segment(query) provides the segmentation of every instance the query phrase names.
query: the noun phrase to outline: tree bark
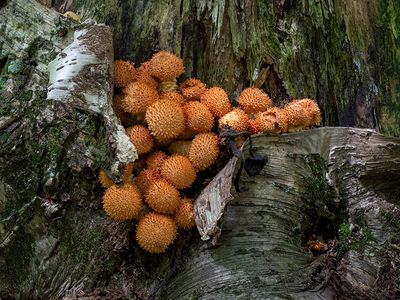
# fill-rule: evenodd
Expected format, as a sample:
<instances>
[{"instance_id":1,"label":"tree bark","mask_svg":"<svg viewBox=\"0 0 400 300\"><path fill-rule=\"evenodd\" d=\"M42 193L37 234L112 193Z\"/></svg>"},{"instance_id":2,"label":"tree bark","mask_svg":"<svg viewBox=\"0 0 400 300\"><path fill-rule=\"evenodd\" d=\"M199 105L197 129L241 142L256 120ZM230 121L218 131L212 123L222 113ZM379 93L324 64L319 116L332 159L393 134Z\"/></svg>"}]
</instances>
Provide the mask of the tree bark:
<instances>
[{"instance_id":1,"label":"tree bark","mask_svg":"<svg viewBox=\"0 0 400 300\"><path fill-rule=\"evenodd\" d=\"M109 169L114 180L119 181L126 164L136 159L137 153L111 109L113 45L116 58L132 59L137 65L159 49L171 50L184 57L186 68L185 76L196 76L208 84L225 87L233 100L244 87L256 83L269 93L278 106L292 98L315 97L322 107L324 124L376 128L387 134L399 136L399 72L398 5L396 1L357 2L303 1L229 1L177 0L168 4L162 1L93 1L55 0L52 5L62 13L72 10L77 12L81 20L61 16L49 7L49 1L9 0L0 12L0 298L67 298L190 299L197 298L332 299L336 298L361 299L399 299L400 264L399 231L400 141L369 130L346 128L323 128L278 136L256 136L253 141L255 153L267 155L270 163L254 179L243 174L241 184L248 190L239 194L232 191L234 198L226 208L227 197L219 195L213 198L226 202L209 208L217 217L198 225L203 230L207 224L217 230L204 231L208 237L216 233L212 242L202 242L196 230L179 232L179 240L162 255L149 255L141 250L133 238L134 224L111 222L101 210L101 190L96 182L98 167ZM304 249L308 240L317 238L333 244L317 256ZM107 23L111 28L93 23L88 17Z\"/></svg>"}]
</instances>

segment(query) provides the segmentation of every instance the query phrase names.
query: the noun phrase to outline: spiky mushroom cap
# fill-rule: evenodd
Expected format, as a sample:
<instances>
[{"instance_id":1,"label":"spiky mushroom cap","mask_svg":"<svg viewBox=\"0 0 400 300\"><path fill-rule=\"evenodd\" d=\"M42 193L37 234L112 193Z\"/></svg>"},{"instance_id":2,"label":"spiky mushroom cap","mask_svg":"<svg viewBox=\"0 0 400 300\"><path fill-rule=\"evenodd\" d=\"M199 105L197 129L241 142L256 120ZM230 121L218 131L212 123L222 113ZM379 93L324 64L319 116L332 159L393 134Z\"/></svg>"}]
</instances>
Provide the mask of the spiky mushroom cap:
<instances>
[{"instance_id":1,"label":"spiky mushroom cap","mask_svg":"<svg viewBox=\"0 0 400 300\"><path fill-rule=\"evenodd\" d=\"M260 133L263 131L260 128L256 119L249 119L249 125L248 129L251 134L255 134Z\"/></svg>"},{"instance_id":2,"label":"spiky mushroom cap","mask_svg":"<svg viewBox=\"0 0 400 300\"><path fill-rule=\"evenodd\" d=\"M321 114L320 109L316 101L311 99L300 99L299 100L295 100L291 101L298 101L299 104L303 106L306 111L307 114L310 118L310 126L319 126L321 123Z\"/></svg>"},{"instance_id":3,"label":"spiky mushroom cap","mask_svg":"<svg viewBox=\"0 0 400 300\"><path fill-rule=\"evenodd\" d=\"M177 140L168 146L168 150L170 154L173 154L180 155L188 157L191 144L192 141L188 140Z\"/></svg>"},{"instance_id":4,"label":"spiky mushroom cap","mask_svg":"<svg viewBox=\"0 0 400 300\"><path fill-rule=\"evenodd\" d=\"M133 64L127 61L120 60L116 60L114 63L114 82L117 87L122 88L124 87L135 80L136 75L136 71Z\"/></svg>"},{"instance_id":5,"label":"spiky mushroom cap","mask_svg":"<svg viewBox=\"0 0 400 300\"><path fill-rule=\"evenodd\" d=\"M213 133L201 133L196 135L192 142L189 152L189 158L193 165L197 170L204 170L214 164L218 157L219 153L219 140L217 135Z\"/></svg>"},{"instance_id":6,"label":"spiky mushroom cap","mask_svg":"<svg viewBox=\"0 0 400 300\"><path fill-rule=\"evenodd\" d=\"M183 96L177 92L175 91L169 91L162 93L160 96L160 100L169 100L174 101L182 105L185 103L185 100Z\"/></svg>"},{"instance_id":7,"label":"spiky mushroom cap","mask_svg":"<svg viewBox=\"0 0 400 300\"><path fill-rule=\"evenodd\" d=\"M125 96L123 95L114 95L112 103L112 107L115 114L121 121L122 122L126 122L129 120L130 116L130 114L126 112L125 111L122 106L122 102Z\"/></svg>"},{"instance_id":8,"label":"spiky mushroom cap","mask_svg":"<svg viewBox=\"0 0 400 300\"><path fill-rule=\"evenodd\" d=\"M131 141L134 145L139 155L141 154L150 152L154 144L153 138L150 133L149 129L142 125L136 125L126 128L126 132L129 137Z\"/></svg>"},{"instance_id":9,"label":"spiky mushroom cap","mask_svg":"<svg viewBox=\"0 0 400 300\"><path fill-rule=\"evenodd\" d=\"M149 213L142 218L139 222L136 229L136 239L141 248L148 252L153 253L159 253L164 252L169 245L172 244L176 237L177 231L177 227L174 221L171 217L166 216L155 213Z\"/></svg>"},{"instance_id":10,"label":"spiky mushroom cap","mask_svg":"<svg viewBox=\"0 0 400 300\"><path fill-rule=\"evenodd\" d=\"M135 184L143 195L146 195L150 186L159 179L161 179L161 173L156 170L151 168L147 168L149 169L142 170L138 175L135 180Z\"/></svg>"},{"instance_id":11,"label":"spiky mushroom cap","mask_svg":"<svg viewBox=\"0 0 400 300\"><path fill-rule=\"evenodd\" d=\"M287 117L288 125L288 131L291 132L299 131L304 129L310 126L311 120L311 116L309 116L305 107L298 101L295 100L290 102L284 107L284 111Z\"/></svg>"},{"instance_id":12,"label":"spiky mushroom cap","mask_svg":"<svg viewBox=\"0 0 400 300\"><path fill-rule=\"evenodd\" d=\"M194 181L196 178L196 172L192 164L188 158L184 156L178 155L173 155L164 160L161 169L161 174L163 178L173 185L178 189L188 188Z\"/></svg>"},{"instance_id":13,"label":"spiky mushroom cap","mask_svg":"<svg viewBox=\"0 0 400 300\"><path fill-rule=\"evenodd\" d=\"M153 104L147 109L145 118L149 128L152 134L160 141L171 139L176 137L185 130L185 117L183 109L180 104L174 101L168 100L160 100Z\"/></svg>"},{"instance_id":14,"label":"spiky mushroom cap","mask_svg":"<svg viewBox=\"0 0 400 300\"><path fill-rule=\"evenodd\" d=\"M159 179L154 182L149 188L145 198L146 202L151 208L157 212L162 213L169 214L173 213L178 208L180 201L179 193L178 190L164 179Z\"/></svg>"},{"instance_id":15,"label":"spiky mushroom cap","mask_svg":"<svg viewBox=\"0 0 400 300\"><path fill-rule=\"evenodd\" d=\"M99 181L103 188L108 188L114 184L113 180L109 177L103 169L101 169L99 170L98 179Z\"/></svg>"},{"instance_id":16,"label":"spiky mushroom cap","mask_svg":"<svg viewBox=\"0 0 400 300\"><path fill-rule=\"evenodd\" d=\"M163 162L167 157L167 155L161 151L157 151L149 155L146 160L147 167L153 169L158 170L160 169Z\"/></svg>"},{"instance_id":17,"label":"spiky mushroom cap","mask_svg":"<svg viewBox=\"0 0 400 300\"><path fill-rule=\"evenodd\" d=\"M126 86L124 90L125 96L122 102L122 106L125 111L134 114L144 113L150 105L157 101L159 97L157 90L150 86L142 82L133 82Z\"/></svg>"},{"instance_id":18,"label":"spiky mushroom cap","mask_svg":"<svg viewBox=\"0 0 400 300\"><path fill-rule=\"evenodd\" d=\"M229 101L228 95L226 93L222 88L218 87L214 87L205 91L200 97L200 99L201 103L205 104L209 109L214 116L221 117L231 111L231 105Z\"/></svg>"},{"instance_id":19,"label":"spiky mushroom cap","mask_svg":"<svg viewBox=\"0 0 400 300\"><path fill-rule=\"evenodd\" d=\"M151 75L163 81L172 81L181 75L184 71L184 65L182 59L178 57L174 54L166 51L160 51L155 53L151 59L149 65L149 70Z\"/></svg>"},{"instance_id":20,"label":"spiky mushroom cap","mask_svg":"<svg viewBox=\"0 0 400 300\"><path fill-rule=\"evenodd\" d=\"M180 205L176 211L174 215L174 219L178 227L183 228L191 228L195 226L195 220L193 210L193 204L191 200L187 198L184 198L180 203Z\"/></svg>"},{"instance_id":21,"label":"spiky mushroom cap","mask_svg":"<svg viewBox=\"0 0 400 300\"><path fill-rule=\"evenodd\" d=\"M247 130L249 125L249 119L247 115L242 109L238 108L234 108L233 110L219 119L219 126L221 129L224 125L229 126L239 132Z\"/></svg>"},{"instance_id":22,"label":"spiky mushroom cap","mask_svg":"<svg viewBox=\"0 0 400 300\"><path fill-rule=\"evenodd\" d=\"M146 84L156 89L158 88L159 83L156 78L152 77L150 73L150 65L149 67L150 62L148 61L147 61L141 64L141 66L137 69L136 80L137 82L141 82Z\"/></svg>"},{"instance_id":23,"label":"spiky mushroom cap","mask_svg":"<svg viewBox=\"0 0 400 300\"><path fill-rule=\"evenodd\" d=\"M253 113L265 111L267 109L273 106L273 105L272 101L267 94L260 89L256 88L247 88L242 91L242 92L239 97L238 102L240 107L247 113Z\"/></svg>"},{"instance_id":24,"label":"spiky mushroom cap","mask_svg":"<svg viewBox=\"0 0 400 300\"><path fill-rule=\"evenodd\" d=\"M186 125L188 129L196 133L207 132L211 131L214 123L214 118L207 106L200 102L194 101L190 101L183 106L186 118Z\"/></svg>"},{"instance_id":25,"label":"spiky mushroom cap","mask_svg":"<svg viewBox=\"0 0 400 300\"><path fill-rule=\"evenodd\" d=\"M188 101L192 101L199 100L201 95L207 90L206 86L204 83L197 79L193 78L189 78L180 84L179 88L182 94Z\"/></svg>"},{"instance_id":26,"label":"spiky mushroom cap","mask_svg":"<svg viewBox=\"0 0 400 300\"><path fill-rule=\"evenodd\" d=\"M273 107L264 112L257 114L255 121L257 125L256 126L261 132L272 133L280 133L287 132L288 128L288 122L286 114L283 109L277 108L278 107Z\"/></svg>"},{"instance_id":27,"label":"spiky mushroom cap","mask_svg":"<svg viewBox=\"0 0 400 300\"><path fill-rule=\"evenodd\" d=\"M134 219L137 215L141 207L142 203L141 195L139 191L135 185L131 183L126 183L121 186L113 185L108 188L105 192L103 196L103 208L107 215L114 220L119 221L124 221Z\"/></svg>"}]
</instances>

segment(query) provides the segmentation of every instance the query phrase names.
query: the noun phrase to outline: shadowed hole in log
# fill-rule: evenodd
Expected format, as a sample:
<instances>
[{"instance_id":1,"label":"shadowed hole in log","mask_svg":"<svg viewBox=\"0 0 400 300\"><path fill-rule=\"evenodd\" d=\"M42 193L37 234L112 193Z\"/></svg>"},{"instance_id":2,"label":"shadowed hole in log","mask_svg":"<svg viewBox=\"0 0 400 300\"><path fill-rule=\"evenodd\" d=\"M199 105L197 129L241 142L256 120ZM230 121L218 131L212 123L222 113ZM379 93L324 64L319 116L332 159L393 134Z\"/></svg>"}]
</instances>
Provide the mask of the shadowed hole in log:
<instances>
[{"instance_id":1,"label":"shadowed hole in log","mask_svg":"<svg viewBox=\"0 0 400 300\"><path fill-rule=\"evenodd\" d=\"M317 244L322 245L339 239L339 231L342 225L348 218L345 203L338 198L333 189L328 183L326 176L326 163L320 155L316 154L301 155L309 169L305 174L310 174L303 177L302 208L301 206L302 215L300 225L296 230L296 234L301 238L301 243L305 249L309 249L314 253L320 253L323 249L318 251L311 246Z\"/></svg>"}]
</instances>

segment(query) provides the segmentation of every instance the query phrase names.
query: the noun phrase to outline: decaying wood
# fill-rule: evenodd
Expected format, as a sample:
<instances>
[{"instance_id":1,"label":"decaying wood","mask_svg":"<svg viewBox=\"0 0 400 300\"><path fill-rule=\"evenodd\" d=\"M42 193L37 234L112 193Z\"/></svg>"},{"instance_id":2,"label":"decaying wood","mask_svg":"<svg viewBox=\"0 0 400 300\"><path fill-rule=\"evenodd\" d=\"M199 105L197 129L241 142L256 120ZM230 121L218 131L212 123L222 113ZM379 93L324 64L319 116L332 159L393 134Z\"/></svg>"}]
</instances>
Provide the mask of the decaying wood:
<instances>
[{"instance_id":1,"label":"decaying wood","mask_svg":"<svg viewBox=\"0 0 400 300\"><path fill-rule=\"evenodd\" d=\"M399 243L396 228L385 223L384 215L399 216L400 139L383 136L373 131L351 128L321 128L276 136L257 136L252 139L257 153L269 156L269 162L260 175L252 178L244 175L241 183L249 190L235 195L222 219L222 231L218 247L197 244L192 247L185 266L171 281L161 295L161 299L190 299L198 297L202 299L320 299L394 299L399 292L400 273L396 270L400 262L400 252L393 246ZM349 250L341 260L331 260L331 251L317 257L306 251L298 239L298 232L303 230L306 198L311 196L307 191L313 188L310 184L317 184L316 175L327 181L333 192L331 199L310 199L336 208L331 212L339 217L343 208L348 209L348 217L341 220L364 234L368 231L371 236L364 248ZM308 217L310 223L318 222L318 214L323 215L324 205L316 214ZM313 168L321 161L323 165L321 174L313 174ZM392 273L394 277L381 281L386 271ZM318 184L318 189L324 188Z\"/></svg>"},{"instance_id":2,"label":"decaying wood","mask_svg":"<svg viewBox=\"0 0 400 300\"><path fill-rule=\"evenodd\" d=\"M202 241L195 230L180 231L178 240L162 255L150 255L141 250L133 238L134 224L111 222L101 210L101 189L96 182L98 167L111 169L116 181L124 165L136 156L121 127L110 109L112 90L112 55L111 32L106 26L87 21L81 23L60 15L32 0L10 0L0 10L0 71L2 88L0 92L0 298L61 298L194 299L252 299L331 299L335 297L351 299L396 299L399 291L399 187L400 141L368 130L345 128L322 128L279 136L258 136L254 138L255 152L269 156L269 162L260 175L251 178L243 174L241 185L248 189L240 195L231 190L234 199L224 208L226 197L212 186L214 196L205 201L223 201L210 204L209 210L198 211L198 224L204 228L203 237L210 236L216 223L222 230L217 244ZM123 30L117 24L114 37L118 42L117 54L143 59L158 47L180 50L182 41L193 46L181 50L186 62L192 61L187 70L197 71L210 84L218 83L234 93L256 73L261 64L279 64L279 77L275 65L268 76L267 89L281 77L292 96L320 95L327 122L347 123L346 113L357 100L357 116L349 116L349 123L366 116L366 125L374 118L367 113L371 105L363 100L363 94L376 96L372 78L369 73L351 80L336 90L322 79L328 76L355 73L351 64L368 63L365 59L345 55L346 69L326 70L335 66L336 56L323 57L325 50L346 38L359 35L351 32L323 43L316 36L300 38L299 27L310 34L317 28L322 31L341 23L340 5L311 4L303 5L301 17L294 18L290 12L297 8L285 3L273 4L277 11L247 2L236 13L234 2L214 1L177 2L164 10L163 1L150 1L148 6L125 2L122 8L114 1L96 2L104 19L121 9L124 13ZM306 238L338 239L343 246L341 255L333 248L315 256L305 249ZM139 37L140 26L131 26L129 13L148 21L144 35ZM250 16L256 16L255 12L263 16L262 20L253 19L243 31L237 25ZM89 15L98 8L89 1L81 1ZM73 0L55 2L69 10L76 4ZM248 49L245 44L247 32L257 42ZM160 22L158 15L150 13L154 7L168 16ZM232 173L225 174L223 194L228 195L227 187ZM315 52L299 51L308 44L320 47ZM347 103L340 108L332 99L338 95ZM346 98L358 79L357 96ZM139 38L141 48L132 50L133 36ZM383 121L388 128L396 124L395 117ZM200 42L207 35L205 46L192 41L197 37ZM228 62L238 66L231 69L221 68ZM306 74L313 74L317 81L311 84ZM354 14L355 8L351 5L346 16ZM385 72L377 82L387 82ZM257 21L265 25L263 29L253 25ZM73 59L80 59L78 65L69 65ZM338 230L342 223L348 234ZM168 24L177 24L170 33ZM391 117L392 113L387 112L379 117ZM193 6L197 16L189 16ZM358 39L350 39L354 48ZM279 26L279 33L269 30ZM322 67L317 71L312 62ZM323 11L328 15L314 14ZM369 22L376 20L368 15Z\"/></svg>"}]
</instances>

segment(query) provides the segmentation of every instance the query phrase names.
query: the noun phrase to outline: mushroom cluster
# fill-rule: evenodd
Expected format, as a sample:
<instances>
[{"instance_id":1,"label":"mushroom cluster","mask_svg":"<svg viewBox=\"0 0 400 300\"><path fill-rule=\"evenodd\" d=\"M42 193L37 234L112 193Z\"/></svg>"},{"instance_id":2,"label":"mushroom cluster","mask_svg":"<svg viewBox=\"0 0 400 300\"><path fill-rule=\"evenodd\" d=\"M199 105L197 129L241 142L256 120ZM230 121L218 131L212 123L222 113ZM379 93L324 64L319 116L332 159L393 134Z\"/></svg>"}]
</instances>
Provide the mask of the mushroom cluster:
<instances>
[{"instance_id":1,"label":"mushroom cluster","mask_svg":"<svg viewBox=\"0 0 400 300\"><path fill-rule=\"evenodd\" d=\"M220 87L208 87L198 79L190 78L178 84L177 78L185 71L182 59L169 52L161 51L154 54L150 60L143 63L137 68L130 62L117 60L114 65L116 94L113 101L114 112L119 117L138 153L140 163L128 165L125 171L123 184L117 185L109 178L104 170L100 170L99 181L105 189L103 200L103 209L109 217L117 221L135 220L137 224L135 237L141 248L150 253L162 253L176 238L178 228L192 228L195 224L190 189L200 173L205 172L216 163L220 154L220 143L218 131L227 127L238 132L265 133L280 133L301 130L314 125L319 125L321 120L319 108L315 100L305 99L292 101L282 109L275 107L267 94L260 89L247 87L240 95L238 101L240 107L233 108L226 92Z\"/></svg>"}]
</instances>

